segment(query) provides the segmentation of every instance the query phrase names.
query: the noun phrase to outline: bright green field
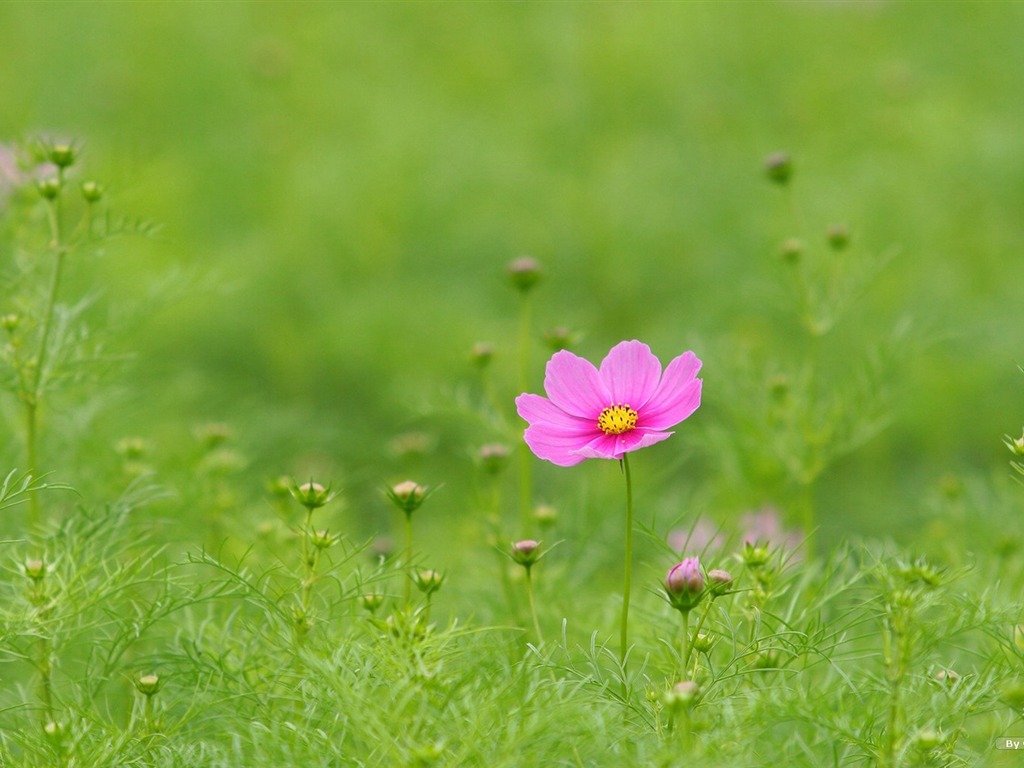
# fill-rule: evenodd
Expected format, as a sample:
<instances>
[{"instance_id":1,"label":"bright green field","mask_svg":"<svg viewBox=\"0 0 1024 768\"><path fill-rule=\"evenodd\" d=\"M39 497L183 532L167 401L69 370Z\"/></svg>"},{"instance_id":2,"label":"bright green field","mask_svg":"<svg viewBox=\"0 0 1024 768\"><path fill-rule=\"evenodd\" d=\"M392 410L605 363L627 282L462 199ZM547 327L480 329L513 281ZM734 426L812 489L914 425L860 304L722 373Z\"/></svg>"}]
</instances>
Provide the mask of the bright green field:
<instances>
[{"instance_id":1,"label":"bright green field","mask_svg":"<svg viewBox=\"0 0 1024 768\"><path fill-rule=\"evenodd\" d=\"M503 609L477 597L490 554L480 539L480 480L472 458L485 442L517 446L523 424L515 417L519 299L504 275L508 261L527 253L543 264L544 279L532 295L530 391L542 391L545 329L564 325L580 335L574 351L596 362L620 339L644 339L664 362L691 348L703 359L704 403L673 439L635 456L642 581L656 585L667 561L658 539L700 517L733 533L743 513L773 505L794 528L812 507L821 553L846 540L895 543L962 566L1017 552L1024 537L1004 436L1018 437L1024 418L1024 88L1024 2L878 2L475 3L6 2L0 5L0 145L54 137L82 148L76 179L97 178L113 215L159 223L157 235L120 237L69 261L63 296L95 300L85 315L116 362L98 381L57 394L42 415L41 468L80 492L62 510L116 498L129 476L114 446L125 436L145 439L151 480L168 493L139 514L173 557L202 546L271 563L287 537L265 485L279 475L334 483L345 499L323 524L358 541L402 531L380 489L407 476L440 489L417 522L417 542L451 581L437 604L451 614L501 622ZM614 464L592 461L570 471L534 462L534 499L560 508L556 559L571 584L619 585L622 487ZM213 421L233 431L224 477L203 474L194 430ZM25 464L17 402L1 393L0 476ZM0 212L0 278L36 234ZM814 311L837 322L816 336L801 322L800 275L822 296ZM499 412L489 406L469 352L482 340L496 345L489 376ZM788 189L767 180L762 161L780 149L793 155L795 173ZM515 462L502 488L508 537L517 536ZM0 539L18 538L27 514L18 506L0 524ZM426 450L412 457L393 450L396 436L422 434ZM780 257L780 243L795 236L806 246L796 267ZM846 250L830 249L825 232L840 223L852 233ZM573 596L560 595L550 617L573 606Z\"/></svg>"}]
</instances>

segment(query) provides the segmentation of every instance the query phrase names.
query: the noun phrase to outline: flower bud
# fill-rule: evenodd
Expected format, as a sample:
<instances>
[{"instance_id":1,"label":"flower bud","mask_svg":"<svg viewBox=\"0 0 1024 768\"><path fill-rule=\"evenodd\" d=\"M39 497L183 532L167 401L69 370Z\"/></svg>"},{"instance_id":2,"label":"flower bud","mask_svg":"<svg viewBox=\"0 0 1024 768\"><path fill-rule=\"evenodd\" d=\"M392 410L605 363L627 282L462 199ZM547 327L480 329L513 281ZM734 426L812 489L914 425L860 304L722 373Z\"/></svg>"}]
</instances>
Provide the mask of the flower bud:
<instances>
[{"instance_id":1,"label":"flower bud","mask_svg":"<svg viewBox=\"0 0 1024 768\"><path fill-rule=\"evenodd\" d=\"M511 546L511 555L513 560L517 563L529 569L540 558L540 542L531 539L514 542Z\"/></svg>"},{"instance_id":2,"label":"flower bud","mask_svg":"<svg viewBox=\"0 0 1024 768\"><path fill-rule=\"evenodd\" d=\"M1024 456L1024 435L1019 438L1011 438L1007 435L1004 441L1008 449L1016 456Z\"/></svg>"},{"instance_id":3,"label":"flower bud","mask_svg":"<svg viewBox=\"0 0 1024 768\"><path fill-rule=\"evenodd\" d=\"M477 455L481 468L489 474L496 475L504 469L507 464L511 454L510 450L507 445L496 443L492 443L481 446Z\"/></svg>"},{"instance_id":4,"label":"flower bud","mask_svg":"<svg viewBox=\"0 0 1024 768\"><path fill-rule=\"evenodd\" d=\"M310 481L301 485L293 484L291 490L292 495L299 503L310 511L322 507L334 498L335 494L332 494L329 487L327 488L318 483Z\"/></svg>"},{"instance_id":5,"label":"flower bud","mask_svg":"<svg viewBox=\"0 0 1024 768\"><path fill-rule=\"evenodd\" d=\"M545 331L543 335L545 342L550 349L555 352L571 348L577 344L579 340L579 335L572 332L567 328L559 326Z\"/></svg>"},{"instance_id":6,"label":"flower bud","mask_svg":"<svg viewBox=\"0 0 1024 768\"><path fill-rule=\"evenodd\" d=\"M424 570L413 574L413 580L417 587L428 597L441 588L445 579L444 575L434 570Z\"/></svg>"},{"instance_id":7,"label":"flower bud","mask_svg":"<svg viewBox=\"0 0 1024 768\"><path fill-rule=\"evenodd\" d=\"M40 194L44 199L52 201L58 197L60 193L60 181L56 178L47 178L37 182L37 188Z\"/></svg>"},{"instance_id":8,"label":"flower bud","mask_svg":"<svg viewBox=\"0 0 1024 768\"><path fill-rule=\"evenodd\" d=\"M359 600L360 606L372 614L383 605L384 599L384 595L380 593L375 592L373 593L367 593L360 596Z\"/></svg>"},{"instance_id":9,"label":"flower bud","mask_svg":"<svg viewBox=\"0 0 1024 768\"><path fill-rule=\"evenodd\" d=\"M96 203L102 198L104 191L104 187L100 184L94 181L86 181L82 183L81 188L84 199L89 203Z\"/></svg>"},{"instance_id":10,"label":"flower bud","mask_svg":"<svg viewBox=\"0 0 1024 768\"><path fill-rule=\"evenodd\" d=\"M690 557L685 559L670 569L667 574L664 581L664 587L670 603L673 607L682 612L687 612L696 606L704 595L705 579L697 557Z\"/></svg>"},{"instance_id":11,"label":"flower bud","mask_svg":"<svg viewBox=\"0 0 1024 768\"><path fill-rule=\"evenodd\" d=\"M707 577L709 584L709 588L712 596L717 597L726 594L732 586L734 580L732 575L728 571L721 569L713 569L707 573Z\"/></svg>"},{"instance_id":12,"label":"flower bud","mask_svg":"<svg viewBox=\"0 0 1024 768\"><path fill-rule=\"evenodd\" d=\"M479 342L473 345L471 352L471 362L477 367L482 369L487 367L492 360L495 352L495 348L493 344L486 342Z\"/></svg>"},{"instance_id":13,"label":"flower bud","mask_svg":"<svg viewBox=\"0 0 1024 768\"><path fill-rule=\"evenodd\" d=\"M26 576L35 582L39 582L45 577L47 570L46 565L42 559L28 559L24 564L24 571Z\"/></svg>"},{"instance_id":14,"label":"flower bud","mask_svg":"<svg viewBox=\"0 0 1024 768\"><path fill-rule=\"evenodd\" d=\"M692 646L695 651L706 654L713 648L715 641L715 637L709 634L700 633L693 637Z\"/></svg>"},{"instance_id":15,"label":"flower bud","mask_svg":"<svg viewBox=\"0 0 1024 768\"><path fill-rule=\"evenodd\" d=\"M697 701L701 693L700 687L695 681L686 680L677 683L664 694L663 701L667 709L678 711L691 708Z\"/></svg>"},{"instance_id":16,"label":"flower bud","mask_svg":"<svg viewBox=\"0 0 1024 768\"><path fill-rule=\"evenodd\" d=\"M769 548L765 545L748 542L746 542L741 557L747 567L754 570L764 567L769 562L771 555Z\"/></svg>"},{"instance_id":17,"label":"flower bud","mask_svg":"<svg viewBox=\"0 0 1024 768\"><path fill-rule=\"evenodd\" d=\"M60 723L50 720L43 725L43 731L46 736L52 738L57 738L61 736L63 731L63 728Z\"/></svg>"},{"instance_id":18,"label":"flower bud","mask_svg":"<svg viewBox=\"0 0 1024 768\"><path fill-rule=\"evenodd\" d=\"M310 542L318 549L323 550L331 547L337 542L339 537L330 534L325 530L318 530L310 533Z\"/></svg>"},{"instance_id":19,"label":"flower bud","mask_svg":"<svg viewBox=\"0 0 1024 768\"><path fill-rule=\"evenodd\" d=\"M543 504L537 506L534 510L534 518L541 527L552 527L557 521L558 514L556 509L552 505Z\"/></svg>"},{"instance_id":20,"label":"flower bud","mask_svg":"<svg viewBox=\"0 0 1024 768\"><path fill-rule=\"evenodd\" d=\"M77 158L77 150L71 144L58 144L50 147L47 152L47 159L59 168L63 169L72 166Z\"/></svg>"},{"instance_id":21,"label":"flower bud","mask_svg":"<svg viewBox=\"0 0 1024 768\"><path fill-rule=\"evenodd\" d=\"M514 287L524 294L533 288L541 279L542 273L539 263L531 257L524 256L511 261L507 268L508 275Z\"/></svg>"},{"instance_id":22,"label":"flower bud","mask_svg":"<svg viewBox=\"0 0 1024 768\"><path fill-rule=\"evenodd\" d=\"M412 481L404 481L393 486L386 491L388 497L398 509L408 514L417 510L422 504L428 494L428 489Z\"/></svg>"},{"instance_id":23,"label":"flower bud","mask_svg":"<svg viewBox=\"0 0 1024 768\"><path fill-rule=\"evenodd\" d=\"M6 332L13 334L17 329L20 324L21 318L17 313L8 313L0 317L0 326L2 326Z\"/></svg>"},{"instance_id":24,"label":"flower bud","mask_svg":"<svg viewBox=\"0 0 1024 768\"><path fill-rule=\"evenodd\" d=\"M789 154L785 152L775 152L768 156L764 162L764 168L767 175L770 180L781 185L787 184L792 176L793 166L791 158Z\"/></svg>"},{"instance_id":25,"label":"flower bud","mask_svg":"<svg viewBox=\"0 0 1024 768\"><path fill-rule=\"evenodd\" d=\"M780 259L788 264L796 264L801 258L804 248L803 242L797 238L788 238L780 245L779 252Z\"/></svg>"},{"instance_id":26,"label":"flower bud","mask_svg":"<svg viewBox=\"0 0 1024 768\"><path fill-rule=\"evenodd\" d=\"M840 251L845 249L849 243L850 238L850 234L847 226L843 224L833 224L827 229L826 236L828 242L832 249L836 251Z\"/></svg>"},{"instance_id":27,"label":"flower bud","mask_svg":"<svg viewBox=\"0 0 1024 768\"><path fill-rule=\"evenodd\" d=\"M935 680L941 683L944 683L952 686L959 681L960 677L958 673L951 669L940 669L935 675Z\"/></svg>"},{"instance_id":28,"label":"flower bud","mask_svg":"<svg viewBox=\"0 0 1024 768\"><path fill-rule=\"evenodd\" d=\"M135 685L138 691L144 695L149 697L157 693L161 686L161 682L159 676L151 673L139 676L135 681Z\"/></svg>"}]
</instances>

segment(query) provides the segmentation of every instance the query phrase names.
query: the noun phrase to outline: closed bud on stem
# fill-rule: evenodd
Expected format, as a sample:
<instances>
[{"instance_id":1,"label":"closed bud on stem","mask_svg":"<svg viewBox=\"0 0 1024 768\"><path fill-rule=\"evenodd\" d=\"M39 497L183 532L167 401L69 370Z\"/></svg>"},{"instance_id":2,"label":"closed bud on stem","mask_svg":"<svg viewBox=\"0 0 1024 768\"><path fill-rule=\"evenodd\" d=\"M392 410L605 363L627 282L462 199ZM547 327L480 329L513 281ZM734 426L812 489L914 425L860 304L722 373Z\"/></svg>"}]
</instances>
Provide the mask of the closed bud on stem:
<instances>
[{"instance_id":1,"label":"closed bud on stem","mask_svg":"<svg viewBox=\"0 0 1024 768\"><path fill-rule=\"evenodd\" d=\"M733 584L734 580L732 574L725 570L721 569L713 569L707 573L707 578L709 585L709 590L713 598L723 595L728 593Z\"/></svg>"},{"instance_id":2,"label":"closed bud on stem","mask_svg":"<svg viewBox=\"0 0 1024 768\"><path fill-rule=\"evenodd\" d=\"M441 588L445 579L444 575L434 570L424 570L418 572L413 575L413 580L417 587L428 597Z\"/></svg>"},{"instance_id":3,"label":"closed bud on stem","mask_svg":"<svg viewBox=\"0 0 1024 768\"><path fill-rule=\"evenodd\" d=\"M148 698L152 696L158 692L161 686L161 681L158 675L150 673L138 677L135 681L135 686L137 690Z\"/></svg>"},{"instance_id":4,"label":"closed bud on stem","mask_svg":"<svg viewBox=\"0 0 1024 768\"><path fill-rule=\"evenodd\" d=\"M104 192L104 187L100 184L94 181L86 181L82 183L81 188L84 199L89 203L95 203L101 200Z\"/></svg>"},{"instance_id":5,"label":"closed bud on stem","mask_svg":"<svg viewBox=\"0 0 1024 768\"><path fill-rule=\"evenodd\" d=\"M428 494L428 489L412 481L403 481L386 490L387 496L398 509L409 515L422 505Z\"/></svg>"},{"instance_id":6,"label":"closed bud on stem","mask_svg":"<svg viewBox=\"0 0 1024 768\"><path fill-rule=\"evenodd\" d=\"M59 196L61 186L59 180L54 177L41 180L37 183L37 188L41 196L45 199L50 201L54 200Z\"/></svg>"},{"instance_id":7,"label":"closed bud on stem","mask_svg":"<svg viewBox=\"0 0 1024 768\"><path fill-rule=\"evenodd\" d=\"M43 724L43 732L47 737L55 739L60 737L63 732L63 728L59 722L51 720Z\"/></svg>"},{"instance_id":8,"label":"closed bud on stem","mask_svg":"<svg viewBox=\"0 0 1024 768\"><path fill-rule=\"evenodd\" d=\"M843 224L833 224L827 229L826 236L828 242L834 251L840 251L845 249L849 243L850 239L850 235L848 227Z\"/></svg>"},{"instance_id":9,"label":"closed bud on stem","mask_svg":"<svg viewBox=\"0 0 1024 768\"><path fill-rule=\"evenodd\" d=\"M360 596L359 601L361 607L371 613L373 613L381 607L384 601L384 595L380 593L375 592L373 593L367 593Z\"/></svg>"},{"instance_id":10,"label":"closed bud on stem","mask_svg":"<svg viewBox=\"0 0 1024 768\"><path fill-rule=\"evenodd\" d=\"M511 454L509 447L503 444L496 443L492 443L481 446L477 455L478 460L482 469L489 474L495 475L502 471L507 465Z\"/></svg>"},{"instance_id":11,"label":"closed bud on stem","mask_svg":"<svg viewBox=\"0 0 1024 768\"><path fill-rule=\"evenodd\" d=\"M45 577L47 570L45 562L40 559L30 559L25 561L23 568L26 576L33 581L38 583Z\"/></svg>"},{"instance_id":12,"label":"closed bud on stem","mask_svg":"<svg viewBox=\"0 0 1024 768\"><path fill-rule=\"evenodd\" d=\"M477 367L481 369L486 368L494 358L495 348L493 344L486 342L477 342L472 348L470 358L472 363Z\"/></svg>"},{"instance_id":13,"label":"closed bud on stem","mask_svg":"<svg viewBox=\"0 0 1024 768\"><path fill-rule=\"evenodd\" d=\"M944 740L941 734L934 729L926 728L918 731L915 735L913 741L914 745L918 750L925 751L929 751L941 745Z\"/></svg>"},{"instance_id":14,"label":"closed bud on stem","mask_svg":"<svg viewBox=\"0 0 1024 768\"><path fill-rule=\"evenodd\" d=\"M55 165L62 169L69 167L74 164L78 154L76 148L69 144L61 144L50 146L47 152L47 159Z\"/></svg>"},{"instance_id":15,"label":"closed bud on stem","mask_svg":"<svg viewBox=\"0 0 1024 768\"><path fill-rule=\"evenodd\" d=\"M527 293L538 283L542 276L542 271L538 262L531 257L524 256L511 261L507 268L507 272L514 287L522 293Z\"/></svg>"},{"instance_id":16,"label":"closed bud on stem","mask_svg":"<svg viewBox=\"0 0 1024 768\"><path fill-rule=\"evenodd\" d=\"M541 555L539 542L531 539L514 542L511 546L511 556L514 561L528 569L537 562Z\"/></svg>"},{"instance_id":17,"label":"closed bud on stem","mask_svg":"<svg viewBox=\"0 0 1024 768\"><path fill-rule=\"evenodd\" d=\"M699 559L695 557L685 559L670 569L666 575L664 582L664 586L669 602L675 609L685 613L693 609L701 600L704 594L705 584L705 578L700 566Z\"/></svg>"},{"instance_id":18,"label":"closed bud on stem","mask_svg":"<svg viewBox=\"0 0 1024 768\"><path fill-rule=\"evenodd\" d=\"M21 320L20 316L16 313L8 313L0 317L0 326L2 326L6 332L14 334L20 324Z\"/></svg>"},{"instance_id":19,"label":"closed bud on stem","mask_svg":"<svg viewBox=\"0 0 1024 768\"><path fill-rule=\"evenodd\" d=\"M792 160L789 154L785 152L774 152L765 159L764 164L765 173L770 180L781 185L788 184L793 172L793 165Z\"/></svg>"},{"instance_id":20,"label":"closed bud on stem","mask_svg":"<svg viewBox=\"0 0 1024 768\"><path fill-rule=\"evenodd\" d=\"M339 537L332 535L326 530L318 530L310 533L310 542L318 549L323 550L331 547L337 542Z\"/></svg>"},{"instance_id":21,"label":"closed bud on stem","mask_svg":"<svg viewBox=\"0 0 1024 768\"><path fill-rule=\"evenodd\" d=\"M803 242L797 238L787 238L781 245L779 249L780 258L787 264L796 264L801 258L804 248Z\"/></svg>"},{"instance_id":22,"label":"closed bud on stem","mask_svg":"<svg viewBox=\"0 0 1024 768\"><path fill-rule=\"evenodd\" d=\"M534 520L543 528L548 528L554 525L557 521L558 514L556 509L552 505L543 504L536 507L534 511Z\"/></svg>"},{"instance_id":23,"label":"closed bud on stem","mask_svg":"<svg viewBox=\"0 0 1024 768\"><path fill-rule=\"evenodd\" d=\"M664 694L663 701L664 705L669 709L675 711L679 711L692 708L696 703L701 693L700 685L693 681L688 680L678 682Z\"/></svg>"},{"instance_id":24,"label":"closed bud on stem","mask_svg":"<svg viewBox=\"0 0 1024 768\"><path fill-rule=\"evenodd\" d=\"M960 678L958 673L951 669L940 669L935 675L936 681L947 684L951 686L958 682Z\"/></svg>"},{"instance_id":25,"label":"closed bud on stem","mask_svg":"<svg viewBox=\"0 0 1024 768\"><path fill-rule=\"evenodd\" d=\"M708 654L713 647L715 642L715 637L709 634L699 633L693 638L692 645L694 650L701 653Z\"/></svg>"},{"instance_id":26,"label":"closed bud on stem","mask_svg":"<svg viewBox=\"0 0 1024 768\"><path fill-rule=\"evenodd\" d=\"M762 568L769 562L771 555L768 546L762 544L747 542L744 546L741 557L745 565L752 570L756 570Z\"/></svg>"},{"instance_id":27,"label":"closed bud on stem","mask_svg":"<svg viewBox=\"0 0 1024 768\"><path fill-rule=\"evenodd\" d=\"M326 488L318 483L311 481L300 485L293 483L291 489L291 494L299 503L310 511L322 507L334 498L335 494L332 494L329 487Z\"/></svg>"}]
</instances>

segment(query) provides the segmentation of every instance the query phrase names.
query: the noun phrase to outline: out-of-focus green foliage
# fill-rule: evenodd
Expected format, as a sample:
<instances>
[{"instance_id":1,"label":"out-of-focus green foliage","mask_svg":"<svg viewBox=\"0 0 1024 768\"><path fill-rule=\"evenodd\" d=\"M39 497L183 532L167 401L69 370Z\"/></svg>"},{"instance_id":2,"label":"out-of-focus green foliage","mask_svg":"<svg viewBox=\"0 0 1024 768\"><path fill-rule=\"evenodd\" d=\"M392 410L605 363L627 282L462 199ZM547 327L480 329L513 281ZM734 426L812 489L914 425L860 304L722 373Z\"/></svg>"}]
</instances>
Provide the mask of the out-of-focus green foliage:
<instances>
[{"instance_id":1,"label":"out-of-focus green foliage","mask_svg":"<svg viewBox=\"0 0 1024 768\"><path fill-rule=\"evenodd\" d=\"M547 277L534 296L537 329L563 324L586 334L578 350L593 360L622 338L644 338L664 360L692 347L705 359L706 403L688 434L744 406L732 381L753 371L762 376L805 357L777 247L796 234L825 258L828 225L846 222L853 237L844 259L896 254L815 355L839 379L850 349L867 349L909 320L909 340L884 374L893 394L889 429L828 471L819 488L819 520L831 530L900 530L892 504L913 504L951 473L1002 465L1001 436L1019 429L1023 327L1014 317L1024 279L1024 149L1021 145L1024 7L1010 4L817 3L475 4L6 3L0 9L0 141L44 135L74 139L119 211L164 222L159 240L122 239L71 269L69 290L100 291L105 307L137 307L118 346L138 353L93 429L97 446L140 432L170 453L197 421L231 422L257 479L316 467L345 485L357 508L381 504L378 487L406 468L389 455L389 440L406 429L426 429L437 441L419 479L436 483L494 433L441 408L474 378L468 354L474 341L495 341L499 394L512 406L517 304L502 275L505 262L526 252L543 262ZM796 232L786 199L762 174L761 159L780 148L794 156L793 191L805 231ZM704 452L688 486L721 471L712 452ZM148 297L159 285L184 287L159 303ZM534 386L540 387L543 359L536 352Z\"/></svg>"}]
</instances>

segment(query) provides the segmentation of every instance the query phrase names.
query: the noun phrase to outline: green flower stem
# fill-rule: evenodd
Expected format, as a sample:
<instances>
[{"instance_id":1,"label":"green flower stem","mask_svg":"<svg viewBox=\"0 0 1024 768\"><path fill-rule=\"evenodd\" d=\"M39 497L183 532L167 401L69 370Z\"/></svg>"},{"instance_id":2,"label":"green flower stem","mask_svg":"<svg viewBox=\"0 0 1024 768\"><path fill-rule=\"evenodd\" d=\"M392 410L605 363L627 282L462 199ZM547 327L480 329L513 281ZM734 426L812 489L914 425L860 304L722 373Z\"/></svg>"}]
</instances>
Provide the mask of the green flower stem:
<instances>
[{"instance_id":1,"label":"green flower stem","mask_svg":"<svg viewBox=\"0 0 1024 768\"><path fill-rule=\"evenodd\" d=\"M620 651L622 664L624 668L628 649L628 617L630 600L633 540L633 506L632 483L628 455L624 454L620 463L625 476L626 488L626 516L625 539L624 574L623 598L620 625Z\"/></svg>"},{"instance_id":2,"label":"green flower stem","mask_svg":"<svg viewBox=\"0 0 1024 768\"><path fill-rule=\"evenodd\" d=\"M714 598L708 598L704 609L693 633L693 639L696 640L700 633L711 610ZM686 675L689 659L692 655L693 643L691 642L686 649L683 667L683 674ZM699 658L699 656L694 658L694 663L688 679L695 680ZM686 621L684 618L684 632Z\"/></svg>"},{"instance_id":3,"label":"green flower stem","mask_svg":"<svg viewBox=\"0 0 1024 768\"><path fill-rule=\"evenodd\" d=\"M412 523L412 512L406 512L405 533L406 569L404 591L404 598L406 606L411 605L412 571L413 538Z\"/></svg>"},{"instance_id":4,"label":"green flower stem","mask_svg":"<svg viewBox=\"0 0 1024 768\"><path fill-rule=\"evenodd\" d=\"M539 644L543 644L543 638L536 608L533 583L532 578L532 569L526 566L526 579L529 605L530 609L536 637Z\"/></svg>"},{"instance_id":5,"label":"green flower stem","mask_svg":"<svg viewBox=\"0 0 1024 768\"><path fill-rule=\"evenodd\" d=\"M519 448L519 489L520 529L521 535L529 535L531 530L532 496L532 468L531 453L527 445L521 441ZM524 393L528 391L530 362L531 304L528 292L523 292L520 307L520 320L518 345L519 367L519 390Z\"/></svg>"},{"instance_id":6,"label":"green flower stem","mask_svg":"<svg viewBox=\"0 0 1024 768\"><path fill-rule=\"evenodd\" d=\"M59 195L48 203L48 214L51 236L50 246L53 251L55 259L49 290L47 296L34 370L28 391L23 394L26 422L26 449L28 469L35 477L40 474L38 464L38 409L45 381L43 377L56 302L62 274L65 251L61 236ZM33 527L37 527L41 522L42 517L38 494L33 492L30 496L30 520ZM63 170L58 168L58 186L63 187Z\"/></svg>"},{"instance_id":7,"label":"green flower stem","mask_svg":"<svg viewBox=\"0 0 1024 768\"><path fill-rule=\"evenodd\" d=\"M682 638L681 642L682 674L682 679L685 679L687 669L693 646L690 640L689 625L689 611L682 611Z\"/></svg>"}]
</instances>

